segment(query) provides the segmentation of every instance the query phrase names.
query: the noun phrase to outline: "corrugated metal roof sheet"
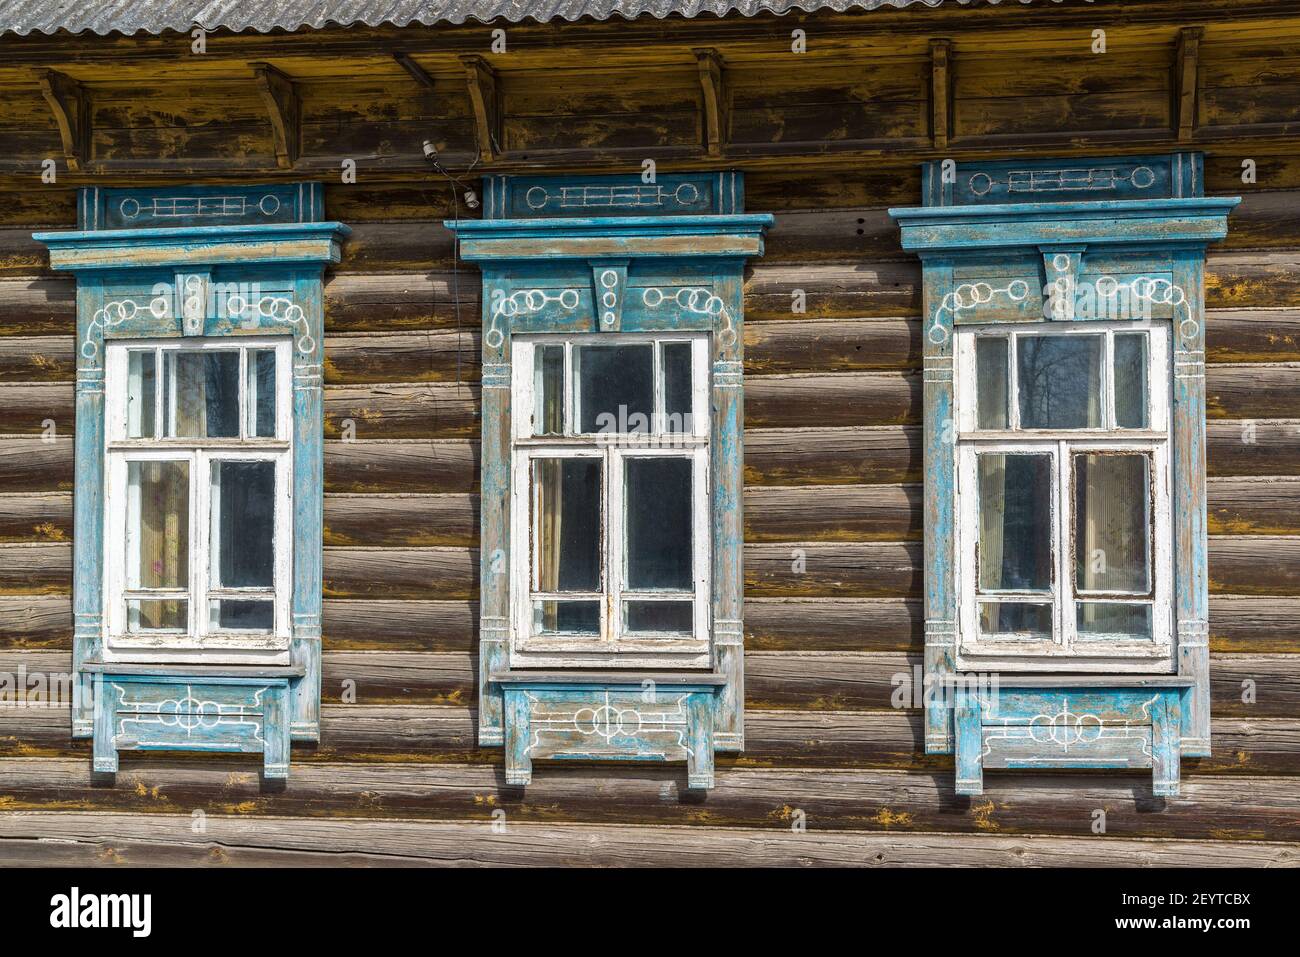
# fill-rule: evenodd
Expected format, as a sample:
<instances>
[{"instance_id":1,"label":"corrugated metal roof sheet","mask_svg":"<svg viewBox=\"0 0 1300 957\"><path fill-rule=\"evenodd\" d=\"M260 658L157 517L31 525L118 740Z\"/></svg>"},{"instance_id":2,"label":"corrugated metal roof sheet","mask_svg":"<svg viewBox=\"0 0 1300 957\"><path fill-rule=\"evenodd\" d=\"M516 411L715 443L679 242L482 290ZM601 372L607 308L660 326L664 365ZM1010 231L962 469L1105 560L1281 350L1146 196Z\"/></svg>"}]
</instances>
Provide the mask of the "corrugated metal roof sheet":
<instances>
[{"instance_id":1,"label":"corrugated metal roof sheet","mask_svg":"<svg viewBox=\"0 0 1300 957\"><path fill-rule=\"evenodd\" d=\"M624 18L739 14L744 17L768 13L863 10L951 4L1033 2L1029 0L311 0L69 0L0 0L0 32L18 34L91 31L102 36L113 32L158 34L166 30L187 32L197 25L207 29L250 30L263 33L276 29L291 31L335 25L397 25L505 21L509 22Z\"/></svg>"}]
</instances>

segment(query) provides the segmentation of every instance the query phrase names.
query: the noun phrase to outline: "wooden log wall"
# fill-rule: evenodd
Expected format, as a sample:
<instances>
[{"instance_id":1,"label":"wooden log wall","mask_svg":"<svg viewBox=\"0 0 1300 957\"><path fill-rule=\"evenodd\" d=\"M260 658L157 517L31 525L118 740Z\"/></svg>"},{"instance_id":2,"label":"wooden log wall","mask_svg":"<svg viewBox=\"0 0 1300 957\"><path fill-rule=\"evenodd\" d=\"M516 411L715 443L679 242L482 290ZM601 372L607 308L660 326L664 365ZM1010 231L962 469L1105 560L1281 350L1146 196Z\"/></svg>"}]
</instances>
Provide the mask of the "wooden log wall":
<instances>
[{"instance_id":1,"label":"wooden log wall","mask_svg":"<svg viewBox=\"0 0 1300 957\"><path fill-rule=\"evenodd\" d=\"M0 827L2 863L530 862L535 863L1297 863L1300 811L1300 15L1278 16L1276 3L1242 4L1233 16L1197 0L1182 5L1102 3L1052 14L1001 7L829 17L510 28L510 54L489 56L486 28L327 31L278 37L211 35L205 57L191 57L182 38L34 38L0 49L0 607L0 673L67 671L71 652L70 564L74 350L73 282L50 272L32 229L73 227L76 184L321 177L329 214L355 230L327 284L324 686L321 746L295 749L287 787L261 788L253 763L223 756L124 754L115 787L92 783L88 744L71 741L67 706L0 706L0 813ZM979 799L953 795L950 758L923 755L919 709L896 706L895 681L921 663L920 266L901 251L886 207L919 203L918 161L939 157L1147 152L1205 149L1208 192L1245 197L1207 265L1213 757L1185 762L1181 797L1152 799L1148 774L992 773ZM747 170L747 208L777 214L766 254L746 274L746 753L720 758L715 791L688 795L680 767L545 767L526 791L504 787L500 751L474 745L478 497L478 273L455 261L444 219L458 194L420 158L425 137L461 172L484 146L460 55L483 54L497 82L492 170L634 170L648 157L665 169L730 165ZM249 62L268 62L294 82L301 120L298 165L285 172ZM33 69L67 74L90 96L88 149L75 172ZM694 48L719 54L726 126L709 134ZM1179 30L1202 25L1190 118L1176 63ZM933 38L947 38L945 138L936 149ZM406 52L435 80L427 89L390 57ZM809 30L809 53L788 53L790 29ZM504 808L510 843L482 824ZM55 158L59 182L41 184L41 160ZM210 815L206 837L188 827L194 809ZM1090 51L1095 27L1107 27L1107 53ZM338 181L347 159L356 161L356 184ZM1093 833L1096 808L1106 810L1106 835Z\"/></svg>"}]
</instances>

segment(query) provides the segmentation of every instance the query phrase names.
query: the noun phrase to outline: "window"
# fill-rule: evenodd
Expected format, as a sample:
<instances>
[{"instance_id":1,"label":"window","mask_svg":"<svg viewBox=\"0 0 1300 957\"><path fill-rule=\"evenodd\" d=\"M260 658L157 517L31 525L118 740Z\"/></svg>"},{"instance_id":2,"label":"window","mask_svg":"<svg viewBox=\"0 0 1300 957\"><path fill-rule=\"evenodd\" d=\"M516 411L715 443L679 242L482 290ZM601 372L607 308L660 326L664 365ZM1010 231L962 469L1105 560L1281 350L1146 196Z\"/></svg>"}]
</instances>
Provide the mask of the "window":
<instances>
[{"instance_id":1,"label":"window","mask_svg":"<svg viewBox=\"0 0 1300 957\"><path fill-rule=\"evenodd\" d=\"M634 176L494 176L485 181L483 219L447 222L458 235L460 253L482 267L483 339L478 736L480 744L504 746L506 782L528 784L534 760L685 761L689 788L712 787L714 752L743 750L742 411L742 270L746 257L760 255L769 215L743 214L743 179L735 173L660 174L654 184Z\"/></svg>"},{"instance_id":2,"label":"window","mask_svg":"<svg viewBox=\"0 0 1300 957\"><path fill-rule=\"evenodd\" d=\"M924 164L925 206L889 211L900 224L904 248L920 254L924 271L923 353L925 573L925 745L927 753L954 754L956 793L981 794L985 768L1151 768L1153 794L1178 794L1180 757L1210 755L1208 576L1206 564L1205 411L1203 272L1206 245L1226 235L1228 214L1239 199L1203 197L1203 158L1197 153L1158 156Z\"/></svg>"},{"instance_id":3,"label":"window","mask_svg":"<svg viewBox=\"0 0 1300 957\"><path fill-rule=\"evenodd\" d=\"M1053 666L1067 658L1075 669L1123 669L1127 658L1144 670L1172 667L1168 395L1169 391L1168 322L1075 323L1073 328L966 326L956 332L958 547L960 557L961 663L1017 669Z\"/></svg>"},{"instance_id":4,"label":"window","mask_svg":"<svg viewBox=\"0 0 1300 957\"><path fill-rule=\"evenodd\" d=\"M163 342L146 340L111 342L106 349L107 461L105 593L107 597L107 660L157 660L159 656L201 651L209 663L225 652L235 659L287 663L291 628L289 598L292 549L290 338L282 337L234 342L227 338Z\"/></svg>"},{"instance_id":5,"label":"window","mask_svg":"<svg viewBox=\"0 0 1300 957\"><path fill-rule=\"evenodd\" d=\"M190 750L259 753L266 777L284 778L288 772L290 741L319 741L322 550L323 397L322 282L325 265L338 261L345 225L323 221L323 188L314 182L250 185L87 188L80 191L77 231L35 234L49 247L51 268L72 271L77 278L76 479L74 498L74 738L92 738L94 771L113 774L122 750Z\"/></svg>"},{"instance_id":6,"label":"window","mask_svg":"<svg viewBox=\"0 0 1300 957\"><path fill-rule=\"evenodd\" d=\"M695 659L671 663L708 666L709 610L709 489L708 337L599 335L581 337L525 336L514 343L516 428L513 455L514 539L529 545L515 550L515 661L551 664L572 655L591 663L638 664L688 655Z\"/></svg>"}]
</instances>

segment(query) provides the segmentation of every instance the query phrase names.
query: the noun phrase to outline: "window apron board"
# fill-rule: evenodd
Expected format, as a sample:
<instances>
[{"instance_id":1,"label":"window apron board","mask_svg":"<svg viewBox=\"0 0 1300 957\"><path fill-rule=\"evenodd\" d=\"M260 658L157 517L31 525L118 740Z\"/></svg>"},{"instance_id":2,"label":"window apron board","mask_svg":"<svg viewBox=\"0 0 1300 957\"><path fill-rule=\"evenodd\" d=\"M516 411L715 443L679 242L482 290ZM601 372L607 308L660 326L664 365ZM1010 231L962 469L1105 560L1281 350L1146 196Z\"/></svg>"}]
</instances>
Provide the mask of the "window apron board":
<instances>
[{"instance_id":1,"label":"window apron board","mask_svg":"<svg viewBox=\"0 0 1300 957\"><path fill-rule=\"evenodd\" d=\"M923 341L925 598L926 752L956 754L959 793L980 793L984 767L1152 767L1156 794L1177 794L1179 757L1210 754L1204 445L1205 433L1203 263L1207 244L1224 237L1235 198L1204 198L1200 154L1071 161L1069 178L1059 178L1061 160L924 164L926 206L889 211L901 226L903 246L922 258L925 310Z\"/></svg>"},{"instance_id":2,"label":"window apron board","mask_svg":"<svg viewBox=\"0 0 1300 957\"><path fill-rule=\"evenodd\" d=\"M287 774L289 741L319 739L321 577L323 269L336 261L348 227L323 220L320 183L265 186L82 189L77 232L35 234L49 248L52 268L73 272L77 280L76 478L74 524L74 736L94 738L95 770L115 771L118 750L261 751L270 778Z\"/></svg>"}]
</instances>

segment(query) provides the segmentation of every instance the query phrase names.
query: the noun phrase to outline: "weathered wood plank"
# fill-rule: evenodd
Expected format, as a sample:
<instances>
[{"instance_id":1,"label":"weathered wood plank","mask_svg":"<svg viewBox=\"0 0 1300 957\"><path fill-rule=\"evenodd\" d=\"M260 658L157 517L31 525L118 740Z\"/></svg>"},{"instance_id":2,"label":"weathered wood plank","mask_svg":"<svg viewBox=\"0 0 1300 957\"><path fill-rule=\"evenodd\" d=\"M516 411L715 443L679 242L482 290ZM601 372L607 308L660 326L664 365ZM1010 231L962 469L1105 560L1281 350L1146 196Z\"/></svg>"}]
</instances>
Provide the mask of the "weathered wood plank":
<instances>
[{"instance_id":1,"label":"weathered wood plank","mask_svg":"<svg viewBox=\"0 0 1300 957\"><path fill-rule=\"evenodd\" d=\"M920 651L922 624L919 598L828 598L791 599L749 597L745 602L745 641L749 651ZM471 600L384 599L337 599L324 601L324 643L326 651L436 651L474 653L478 642L478 604ZM1218 652L1300 654L1300 599L1217 595L1210 600L1211 650ZM66 595L13 595L0 597L0 648L68 650L71 646L71 603Z\"/></svg>"},{"instance_id":2,"label":"weathered wood plank","mask_svg":"<svg viewBox=\"0 0 1300 957\"><path fill-rule=\"evenodd\" d=\"M69 543L32 544L28 543L0 543L0 594L68 594L71 586L71 547Z\"/></svg>"},{"instance_id":3,"label":"weathered wood plank","mask_svg":"<svg viewBox=\"0 0 1300 957\"><path fill-rule=\"evenodd\" d=\"M467 492L478 489L480 465L478 442L469 439L399 440L381 439L329 440L325 442L325 487L328 492ZM0 481L4 474L4 443L0 441Z\"/></svg>"},{"instance_id":4,"label":"weathered wood plank","mask_svg":"<svg viewBox=\"0 0 1300 957\"><path fill-rule=\"evenodd\" d=\"M745 432L746 480L748 485L841 484L912 482L920 480L919 429L892 427L823 429L752 429ZM326 441L326 489L338 492L449 492L474 490L478 484L478 443L468 439L419 440L359 439L354 442ZM37 475L29 465L28 453L38 452L31 440L0 440L0 487L33 486ZM1276 435L1268 421L1256 425L1257 442L1246 451L1267 451L1287 466L1292 427L1285 427ZM1239 429L1230 436L1234 454L1240 442ZM1295 470L1300 472L1300 448L1294 451Z\"/></svg>"},{"instance_id":5,"label":"weathered wood plank","mask_svg":"<svg viewBox=\"0 0 1300 957\"><path fill-rule=\"evenodd\" d=\"M786 823L796 807L816 831L857 830L915 835L937 832L1090 835L1096 807L1105 809L1108 838L1159 837L1227 840L1298 840L1300 829L1294 814L1293 780L1264 777L1192 777L1177 801L1163 801L1142 793L1131 774L990 774L986 796L975 802L955 795L945 775L882 770L722 768L708 797L708 817L699 818L699 802L673 785L673 769L550 768L526 789L502 788L498 769L490 765L419 764L378 766L299 764L282 791L263 790L255 773L163 763L125 761L113 788L95 787L85 761L38 759L0 759L9 797L5 811L85 811L159 815L200 809L209 816L233 812L253 818L301 816L363 820L369 818L482 820L484 794L494 795L492 804L506 807L510 824L574 822L615 824L626 821L690 827L747 827Z\"/></svg>"},{"instance_id":6,"label":"weathered wood plank","mask_svg":"<svg viewBox=\"0 0 1300 957\"><path fill-rule=\"evenodd\" d=\"M908 690L913 685L920 656L909 652L753 652L746 656L746 707L777 710L838 711L883 710L916 705ZM365 704L465 704L473 700L477 669L474 657L466 653L368 652L333 651L323 655L322 703ZM1258 717L1293 717L1300 706L1300 676L1290 655L1219 655L1211 658L1211 693L1215 716ZM0 672L16 673L20 665L30 672L67 673L70 668L70 654L62 651L0 651Z\"/></svg>"},{"instance_id":7,"label":"weathered wood plank","mask_svg":"<svg viewBox=\"0 0 1300 957\"><path fill-rule=\"evenodd\" d=\"M746 427L803 428L814 422L818 428L916 424L919 420L919 373L866 371L842 373L754 376L746 385ZM330 438L470 438L478 433L478 384L433 382L419 385L410 383L331 386L325 389L326 435ZM1298 366L1292 364L1210 366L1207 374L1211 417L1222 419L1251 415L1260 418L1300 418L1300 386L1296 386ZM0 389L0 428L16 434L38 434L71 431L73 423L73 392L70 383L2 383Z\"/></svg>"},{"instance_id":8,"label":"weathered wood plank","mask_svg":"<svg viewBox=\"0 0 1300 957\"><path fill-rule=\"evenodd\" d=\"M70 541L72 536L72 503L71 492L2 492L0 496L0 542L57 542Z\"/></svg>"},{"instance_id":9,"label":"weathered wood plank","mask_svg":"<svg viewBox=\"0 0 1300 957\"><path fill-rule=\"evenodd\" d=\"M0 597L0 648L13 649L44 649L71 650L73 622L71 601L68 595L20 595Z\"/></svg>"},{"instance_id":10,"label":"weathered wood plank","mask_svg":"<svg viewBox=\"0 0 1300 957\"><path fill-rule=\"evenodd\" d=\"M745 547L746 595L754 597L914 597L920 593L920 542L910 541L816 542L753 543ZM468 599L477 594L478 550L457 546L389 548L335 546L325 548L324 587L326 597ZM1284 596L1300 595L1300 536L1214 536L1210 541L1210 591L1221 594ZM0 543L0 594L65 594L70 586L70 546L66 544Z\"/></svg>"},{"instance_id":11,"label":"weathered wood plank","mask_svg":"<svg viewBox=\"0 0 1300 957\"><path fill-rule=\"evenodd\" d=\"M848 711L768 710L749 708L746 715L746 749L743 755L720 758L720 767L830 767L929 770L951 768L951 758L924 754L920 711ZM327 703L322 708L322 741L317 747L294 749L293 764L329 764L340 761L375 763L402 762L500 764L500 751L477 747L475 713L466 705ZM1211 774L1300 775L1300 723L1292 717L1214 718L1213 723L1214 755L1184 765L1188 778ZM32 703L0 709L0 757L75 756L88 761L89 744L71 739L70 710L64 705L45 707ZM156 767L175 762L193 770L225 759L219 755L169 754L140 760L139 767Z\"/></svg>"},{"instance_id":12,"label":"weathered wood plank","mask_svg":"<svg viewBox=\"0 0 1300 957\"><path fill-rule=\"evenodd\" d=\"M632 867L893 866L1269 866L1296 865L1297 855L1293 844L1258 841L1234 842L1121 838L929 834L793 831L789 828L737 829L679 826L514 824L498 835L481 820L458 823L398 820L327 820L316 818L252 818L209 814L204 833L195 834L189 814L107 814L71 812L0 813L0 859L8 866L364 866L422 866L511 865Z\"/></svg>"},{"instance_id":13,"label":"weathered wood plank","mask_svg":"<svg viewBox=\"0 0 1300 957\"><path fill-rule=\"evenodd\" d=\"M802 319L797 322L779 321L749 322L745 328L747 374L900 370L920 368L920 320L916 318L842 319ZM430 329L332 334L326 338L325 373L327 384L388 383L434 381L478 381L480 346L476 329ZM1211 314L1207 334L1207 359L1211 362L1271 362L1300 360L1300 310L1220 310ZM37 382L72 381L75 371L72 336L0 336L0 382Z\"/></svg>"}]
</instances>

